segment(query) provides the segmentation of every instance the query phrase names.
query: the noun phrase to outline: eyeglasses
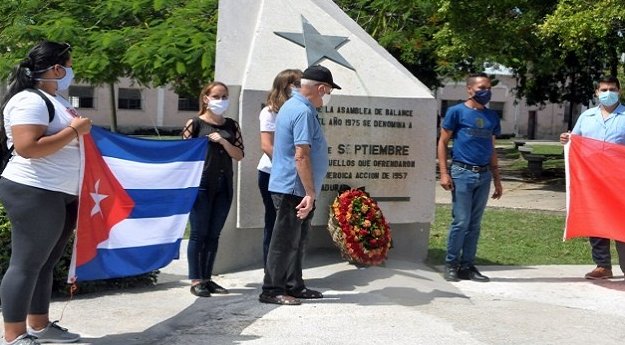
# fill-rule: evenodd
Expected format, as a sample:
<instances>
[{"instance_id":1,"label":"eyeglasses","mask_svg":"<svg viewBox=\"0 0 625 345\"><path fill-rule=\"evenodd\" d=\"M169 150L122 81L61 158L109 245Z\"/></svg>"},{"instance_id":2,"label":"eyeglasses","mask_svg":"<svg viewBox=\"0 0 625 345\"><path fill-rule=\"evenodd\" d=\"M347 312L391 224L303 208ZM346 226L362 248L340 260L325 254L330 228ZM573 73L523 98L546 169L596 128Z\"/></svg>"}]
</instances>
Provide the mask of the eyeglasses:
<instances>
[{"instance_id":1,"label":"eyeglasses","mask_svg":"<svg viewBox=\"0 0 625 345\"><path fill-rule=\"evenodd\" d=\"M65 53L70 52L71 52L72 48L70 44L66 43L62 43L66 46L65 47L61 52L59 52L57 56L63 56Z\"/></svg>"},{"instance_id":2,"label":"eyeglasses","mask_svg":"<svg viewBox=\"0 0 625 345\"><path fill-rule=\"evenodd\" d=\"M327 87L330 89L325 93L330 94L331 94L333 90L333 87L330 85L325 83L321 83L319 84Z\"/></svg>"}]
</instances>

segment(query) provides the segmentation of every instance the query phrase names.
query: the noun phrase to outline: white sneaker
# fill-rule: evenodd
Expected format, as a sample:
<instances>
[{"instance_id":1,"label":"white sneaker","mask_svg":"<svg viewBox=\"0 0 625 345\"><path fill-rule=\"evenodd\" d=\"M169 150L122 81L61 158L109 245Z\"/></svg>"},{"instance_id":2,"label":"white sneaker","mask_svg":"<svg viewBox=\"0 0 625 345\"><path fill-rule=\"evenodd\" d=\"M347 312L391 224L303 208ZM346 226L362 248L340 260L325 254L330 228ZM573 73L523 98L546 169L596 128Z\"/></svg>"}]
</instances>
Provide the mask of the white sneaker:
<instances>
[{"instance_id":1,"label":"white sneaker","mask_svg":"<svg viewBox=\"0 0 625 345\"><path fill-rule=\"evenodd\" d=\"M19 336L11 342L7 342L4 338L1 344L6 345L40 345L40 342L37 341L35 337L27 333L26 333Z\"/></svg>"},{"instance_id":2,"label":"white sneaker","mask_svg":"<svg viewBox=\"0 0 625 345\"><path fill-rule=\"evenodd\" d=\"M58 320L50 323L43 329L39 331L35 331L29 327L28 330L28 334L37 338L38 343L70 343L77 342L80 338L79 334L69 332L67 329L62 327L57 324Z\"/></svg>"}]
</instances>

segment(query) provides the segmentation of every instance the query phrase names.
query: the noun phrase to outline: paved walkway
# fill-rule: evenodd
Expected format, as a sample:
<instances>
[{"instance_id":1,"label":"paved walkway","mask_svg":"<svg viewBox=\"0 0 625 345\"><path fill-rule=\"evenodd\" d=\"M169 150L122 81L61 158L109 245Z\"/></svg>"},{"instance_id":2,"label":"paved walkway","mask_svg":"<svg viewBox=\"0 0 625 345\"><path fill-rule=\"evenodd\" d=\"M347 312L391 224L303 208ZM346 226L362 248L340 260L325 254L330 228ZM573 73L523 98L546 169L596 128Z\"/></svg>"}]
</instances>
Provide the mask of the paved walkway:
<instances>
[{"instance_id":1,"label":"paved walkway","mask_svg":"<svg viewBox=\"0 0 625 345\"><path fill-rule=\"evenodd\" d=\"M567 344L622 344L625 338L625 283L622 276L610 280L595 282L585 280L581 277L592 266L484 266L482 271L493 279L490 283L463 282L451 283L444 281L437 269L413 262L390 260L383 267L357 268L340 260L336 251L311 254L306 260L305 278L309 287L321 290L327 296L323 300L309 301L300 306L281 306L262 304L257 301L263 270L256 269L226 274L215 279L230 290L232 294L198 299L189 293L185 257L163 269L158 284L154 287L80 296L69 303L64 312L63 325L83 334L83 344L261 344L265 345L280 344L385 344ZM558 211L563 208L562 194L554 193L535 198L533 186L506 182L504 197L497 206L526 208L539 206ZM52 306L52 317L59 317L66 302L57 300ZM437 194L437 202L444 202L444 195Z\"/></svg>"},{"instance_id":2,"label":"paved walkway","mask_svg":"<svg viewBox=\"0 0 625 345\"><path fill-rule=\"evenodd\" d=\"M532 183L523 181L507 180L502 181L503 191L503 195L499 200L489 199L488 207L499 207L525 209L532 209L564 212L566 209L564 186L545 183ZM438 184L436 187L436 203L447 204L451 203L451 192L445 191Z\"/></svg>"}]
</instances>

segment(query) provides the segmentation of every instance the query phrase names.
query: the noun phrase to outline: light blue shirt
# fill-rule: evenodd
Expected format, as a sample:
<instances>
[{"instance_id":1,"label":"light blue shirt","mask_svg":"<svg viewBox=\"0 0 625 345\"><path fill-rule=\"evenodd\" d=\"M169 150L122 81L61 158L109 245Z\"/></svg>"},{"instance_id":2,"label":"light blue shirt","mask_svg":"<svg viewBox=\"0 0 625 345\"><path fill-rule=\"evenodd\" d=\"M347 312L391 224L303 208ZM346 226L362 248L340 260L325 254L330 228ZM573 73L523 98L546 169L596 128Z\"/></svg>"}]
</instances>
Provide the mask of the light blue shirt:
<instances>
[{"instance_id":1,"label":"light blue shirt","mask_svg":"<svg viewBox=\"0 0 625 345\"><path fill-rule=\"evenodd\" d=\"M328 150L326 140L322 128L318 119L316 110L309 100L296 91L292 92L292 97L283 104L276 118L272 167L268 189L272 192L295 195L303 197L306 193L297 172L295 162L295 151L296 145L309 145L315 194L321 193L321 187L328 168Z\"/></svg>"},{"instance_id":2,"label":"light blue shirt","mask_svg":"<svg viewBox=\"0 0 625 345\"><path fill-rule=\"evenodd\" d=\"M602 116L600 107L591 108L583 112L579 117L571 133L586 137L607 142L625 145L625 107L623 104L619 104L617 108L604 120Z\"/></svg>"}]
</instances>

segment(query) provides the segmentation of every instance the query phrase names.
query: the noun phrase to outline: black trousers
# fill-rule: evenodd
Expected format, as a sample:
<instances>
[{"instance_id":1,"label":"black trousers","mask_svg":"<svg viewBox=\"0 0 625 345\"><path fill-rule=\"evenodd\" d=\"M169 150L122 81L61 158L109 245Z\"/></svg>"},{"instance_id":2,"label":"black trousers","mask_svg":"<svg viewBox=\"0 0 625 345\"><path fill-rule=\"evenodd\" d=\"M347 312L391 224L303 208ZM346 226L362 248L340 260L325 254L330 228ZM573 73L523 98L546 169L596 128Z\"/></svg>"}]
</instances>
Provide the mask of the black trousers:
<instances>
[{"instance_id":1,"label":"black trousers","mask_svg":"<svg viewBox=\"0 0 625 345\"><path fill-rule=\"evenodd\" d=\"M2 312L5 322L24 322L29 314L48 314L53 282L53 269L63 254L67 243L76 225L78 205L76 196L54 191L46 190L21 184L2 178L0 182L0 198L11 222L11 246L12 252L9 265L0 285L0 297L2 301Z\"/></svg>"},{"instance_id":2,"label":"black trousers","mask_svg":"<svg viewBox=\"0 0 625 345\"><path fill-rule=\"evenodd\" d=\"M590 237L589 241L592 248L592 258L597 266L607 268L611 268L611 261L610 244L611 240L603 238L594 237ZM618 255L619 264L622 271L625 273L625 242L615 241L615 245Z\"/></svg>"},{"instance_id":3,"label":"black trousers","mask_svg":"<svg viewBox=\"0 0 625 345\"><path fill-rule=\"evenodd\" d=\"M262 290L264 294L274 296L300 292L305 286L302 276L302 265L304 250L314 211L311 211L307 218L302 220L297 217L296 206L302 201L302 197L288 194L272 193L272 197L276 211L276 220L270 243Z\"/></svg>"}]
</instances>

